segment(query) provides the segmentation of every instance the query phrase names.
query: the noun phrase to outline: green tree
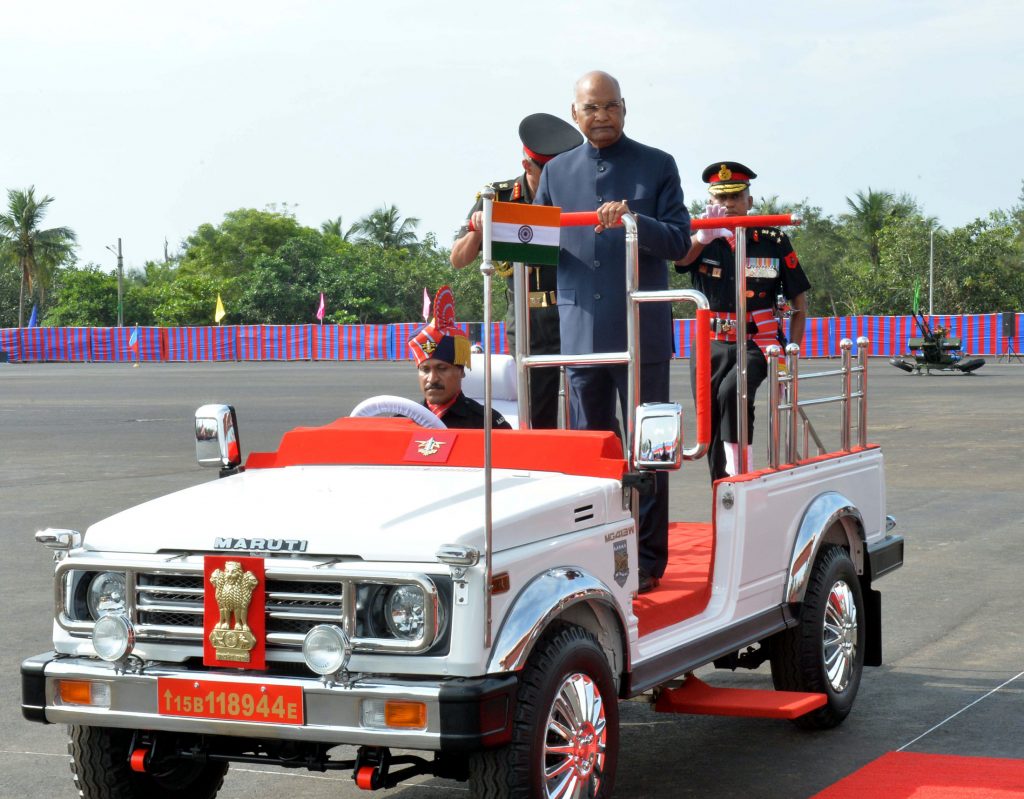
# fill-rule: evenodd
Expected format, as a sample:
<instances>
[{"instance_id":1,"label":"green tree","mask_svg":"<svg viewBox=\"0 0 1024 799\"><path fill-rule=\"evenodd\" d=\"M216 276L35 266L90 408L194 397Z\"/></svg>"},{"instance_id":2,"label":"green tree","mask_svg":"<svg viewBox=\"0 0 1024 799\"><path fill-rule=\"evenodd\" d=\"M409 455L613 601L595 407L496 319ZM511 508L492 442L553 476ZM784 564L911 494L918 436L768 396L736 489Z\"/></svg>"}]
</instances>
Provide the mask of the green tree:
<instances>
[{"instance_id":1,"label":"green tree","mask_svg":"<svg viewBox=\"0 0 1024 799\"><path fill-rule=\"evenodd\" d=\"M772 215L792 213L794 207L790 204L782 202L776 194L771 196L759 198L753 205L751 213L755 215Z\"/></svg>"},{"instance_id":2,"label":"green tree","mask_svg":"<svg viewBox=\"0 0 1024 799\"><path fill-rule=\"evenodd\" d=\"M377 245L383 248L414 248L418 242L415 230L420 220L414 217L402 218L395 204L379 207L358 221L352 228L357 240Z\"/></svg>"},{"instance_id":3,"label":"green tree","mask_svg":"<svg viewBox=\"0 0 1024 799\"><path fill-rule=\"evenodd\" d=\"M152 289L152 323L163 326L213 325L217 294L222 291L223 282L206 275L181 273L176 275L173 281L157 284ZM232 302L225 299L225 306L228 313L226 323L234 323L240 321Z\"/></svg>"},{"instance_id":4,"label":"green tree","mask_svg":"<svg viewBox=\"0 0 1024 799\"><path fill-rule=\"evenodd\" d=\"M250 271L259 257L272 254L303 228L290 214L269 210L239 209L227 213L220 225L202 224L185 242L185 249L180 261L180 269L183 274L201 275L214 279L231 280Z\"/></svg>"},{"instance_id":5,"label":"green tree","mask_svg":"<svg viewBox=\"0 0 1024 799\"><path fill-rule=\"evenodd\" d=\"M104 272L96 264L89 264L82 268L71 267L57 270L53 282L53 301L46 311L45 320L49 326L113 326L117 324L117 279L115 274Z\"/></svg>"},{"instance_id":6,"label":"green tree","mask_svg":"<svg viewBox=\"0 0 1024 799\"><path fill-rule=\"evenodd\" d=\"M342 223L342 216L326 220L321 223L320 230L326 236L334 236L344 242L350 241L353 235L355 226L345 229Z\"/></svg>"},{"instance_id":7,"label":"green tree","mask_svg":"<svg viewBox=\"0 0 1024 799\"><path fill-rule=\"evenodd\" d=\"M76 237L74 231L66 227L40 229L41 222L54 198L47 195L36 199L33 185L24 190L8 190L8 211L0 216L0 237L4 242L3 251L8 259L14 259L20 272L20 284L18 306L18 327L23 326L25 297L26 289L30 297L37 295L41 307L45 302L45 295L54 269L72 259Z\"/></svg>"},{"instance_id":8,"label":"green tree","mask_svg":"<svg viewBox=\"0 0 1024 799\"><path fill-rule=\"evenodd\" d=\"M849 211L842 219L848 227L853 240L859 243L864 249L872 266L877 268L881 259L879 240L879 235L891 217L900 218L908 216L916 210L915 202L904 194L898 198L889 191L874 191L869 187L866 192L857 192L852 199L847 196L846 201Z\"/></svg>"},{"instance_id":9,"label":"green tree","mask_svg":"<svg viewBox=\"0 0 1024 799\"><path fill-rule=\"evenodd\" d=\"M261 256L249 274L239 281L240 294L237 304L238 318L246 323L261 324L298 324L312 321L317 305L321 271L332 266L332 256L319 232L308 230L284 243L274 254Z\"/></svg>"}]
</instances>

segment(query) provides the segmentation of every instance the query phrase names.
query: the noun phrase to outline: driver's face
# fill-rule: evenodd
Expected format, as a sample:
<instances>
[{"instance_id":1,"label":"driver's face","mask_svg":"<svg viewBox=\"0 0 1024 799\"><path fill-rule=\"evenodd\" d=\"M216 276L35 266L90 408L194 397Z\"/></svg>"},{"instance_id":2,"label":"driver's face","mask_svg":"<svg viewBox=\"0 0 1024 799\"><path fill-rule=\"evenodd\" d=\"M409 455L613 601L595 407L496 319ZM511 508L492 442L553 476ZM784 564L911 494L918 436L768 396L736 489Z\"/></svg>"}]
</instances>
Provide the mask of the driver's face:
<instances>
[{"instance_id":1,"label":"driver's face","mask_svg":"<svg viewBox=\"0 0 1024 799\"><path fill-rule=\"evenodd\" d=\"M453 399L461 390L461 385L464 375L464 367L456 366L440 360L431 358L424 361L418 366L418 376L420 387L427 402L434 405L443 405Z\"/></svg>"}]
</instances>

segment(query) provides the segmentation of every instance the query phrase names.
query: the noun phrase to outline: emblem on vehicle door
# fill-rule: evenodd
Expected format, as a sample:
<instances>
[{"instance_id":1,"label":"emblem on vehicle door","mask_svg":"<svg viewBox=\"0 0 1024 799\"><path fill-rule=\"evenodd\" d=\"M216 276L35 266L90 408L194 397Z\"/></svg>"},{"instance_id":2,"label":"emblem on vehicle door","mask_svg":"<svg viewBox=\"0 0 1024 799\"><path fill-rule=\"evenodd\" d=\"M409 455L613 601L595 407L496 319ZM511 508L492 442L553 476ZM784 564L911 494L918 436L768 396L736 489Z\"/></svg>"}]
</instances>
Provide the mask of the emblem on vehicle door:
<instances>
[{"instance_id":1,"label":"emblem on vehicle door","mask_svg":"<svg viewBox=\"0 0 1024 799\"><path fill-rule=\"evenodd\" d=\"M624 587L629 575L629 571L628 549L626 540L620 540L613 543L614 571L613 578L620 587Z\"/></svg>"},{"instance_id":2,"label":"emblem on vehicle door","mask_svg":"<svg viewBox=\"0 0 1024 799\"><path fill-rule=\"evenodd\" d=\"M264 664L265 597L264 562L259 558L231 558L207 557L204 564L204 573L206 585L204 607L204 665L225 665L262 668Z\"/></svg>"}]
</instances>

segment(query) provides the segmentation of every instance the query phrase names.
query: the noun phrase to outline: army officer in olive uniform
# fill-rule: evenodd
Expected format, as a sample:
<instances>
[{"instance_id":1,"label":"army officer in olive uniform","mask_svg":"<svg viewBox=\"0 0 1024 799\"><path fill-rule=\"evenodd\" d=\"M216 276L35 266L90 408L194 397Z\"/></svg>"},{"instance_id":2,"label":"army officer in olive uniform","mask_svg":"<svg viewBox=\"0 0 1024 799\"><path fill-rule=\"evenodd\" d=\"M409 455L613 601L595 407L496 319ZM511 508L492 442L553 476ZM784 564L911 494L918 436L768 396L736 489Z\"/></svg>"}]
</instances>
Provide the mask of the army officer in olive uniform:
<instances>
[{"instance_id":1,"label":"army officer in olive uniform","mask_svg":"<svg viewBox=\"0 0 1024 799\"><path fill-rule=\"evenodd\" d=\"M707 296L712 314L711 373L712 408L711 441L708 458L712 481L737 473L739 461L738 440L736 365L735 238L732 230L720 228L711 230L698 230L685 257L675 263L677 271L690 273L694 287ZM777 300L780 296L789 299L793 310L790 325L790 339L798 344L802 341L806 319L806 291L811 287L788 237L778 228L746 228L747 341L744 349L747 360L748 422L752 437L755 395L769 368L765 355L768 346L782 343L776 313ZM708 165L702 176L711 196L705 217L744 216L753 208L748 185L757 174L739 162L723 161ZM752 471L751 449L748 443L747 464Z\"/></svg>"},{"instance_id":2,"label":"army officer in olive uniform","mask_svg":"<svg viewBox=\"0 0 1024 799\"><path fill-rule=\"evenodd\" d=\"M568 123L550 114L536 113L523 119L518 130L523 147L523 175L516 179L493 183L497 201L532 204L544 165L558 154L575 148L583 142L583 136ZM530 330L529 354L560 354L559 317L556 301L557 273L556 267L527 267L527 281L529 288ZM557 427L558 413L559 368L531 369L531 428L548 429ZM482 201L479 196L457 236L449 259L455 268L462 268L473 262L480 252L482 244ZM515 337L512 264L496 264L498 274L506 278L508 303L506 327L509 352L515 354Z\"/></svg>"}]
</instances>

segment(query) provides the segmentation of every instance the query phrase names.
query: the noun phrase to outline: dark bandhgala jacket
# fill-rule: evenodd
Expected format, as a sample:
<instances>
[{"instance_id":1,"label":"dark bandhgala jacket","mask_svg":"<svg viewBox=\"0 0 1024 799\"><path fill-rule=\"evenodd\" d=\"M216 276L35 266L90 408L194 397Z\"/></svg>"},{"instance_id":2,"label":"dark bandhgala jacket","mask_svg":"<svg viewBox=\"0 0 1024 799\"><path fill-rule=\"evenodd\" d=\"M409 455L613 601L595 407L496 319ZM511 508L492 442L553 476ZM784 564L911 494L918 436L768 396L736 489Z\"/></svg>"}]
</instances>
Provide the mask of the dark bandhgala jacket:
<instances>
[{"instance_id":1,"label":"dark bandhgala jacket","mask_svg":"<svg viewBox=\"0 0 1024 799\"><path fill-rule=\"evenodd\" d=\"M598 149L586 143L553 159L544 168L535 204L560 206L563 212L596 210L604 202L626 200L637 221L639 244L639 289L656 290L668 288L668 262L683 258L690 246L689 215L685 205L677 167L672 155L623 137L613 145ZM569 354L626 350L625 251L624 228L613 228L596 235L591 226L561 228L557 285L562 351ZM641 352L643 361L662 361L672 358L671 307L668 303L646 303L641 309Z\"/></svg>"}]
</instances>

